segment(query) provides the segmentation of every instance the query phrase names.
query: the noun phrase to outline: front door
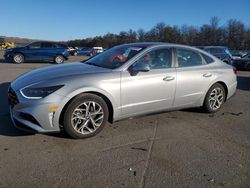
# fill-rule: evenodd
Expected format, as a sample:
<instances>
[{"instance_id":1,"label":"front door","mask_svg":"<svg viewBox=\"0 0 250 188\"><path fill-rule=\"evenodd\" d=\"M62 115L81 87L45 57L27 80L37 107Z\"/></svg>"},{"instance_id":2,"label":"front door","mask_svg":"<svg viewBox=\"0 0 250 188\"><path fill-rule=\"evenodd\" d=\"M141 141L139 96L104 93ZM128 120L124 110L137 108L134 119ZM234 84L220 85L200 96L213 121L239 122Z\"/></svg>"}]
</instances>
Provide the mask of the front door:
<instances>
[{"instance_id":1,"label":"front door","mask_svg":"<svg viewBox=\"0 0 250 188\"><path fill-rule=\"evenodd\" d=\"M171 108L173 105L176 83L176 71L172 64L172 49L168 48L159 48L151 51L142 56L139 60L135 62L132 66L134 66L138 63L145 63L149 65L150 69L148 72L139 72L135 75L131 75L130 70L122 72L121 85L121 112L123 117L126 117L165 110Z\"/></svg>"}]
</instances>

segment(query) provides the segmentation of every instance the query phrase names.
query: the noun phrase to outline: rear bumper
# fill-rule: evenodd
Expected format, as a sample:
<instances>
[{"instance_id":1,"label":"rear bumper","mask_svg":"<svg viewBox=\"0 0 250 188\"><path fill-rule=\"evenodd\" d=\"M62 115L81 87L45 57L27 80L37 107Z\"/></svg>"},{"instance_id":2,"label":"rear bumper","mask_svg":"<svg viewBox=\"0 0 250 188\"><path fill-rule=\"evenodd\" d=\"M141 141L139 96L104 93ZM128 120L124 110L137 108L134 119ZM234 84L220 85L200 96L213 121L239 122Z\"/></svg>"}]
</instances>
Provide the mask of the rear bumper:
<instances>
[{"instance_id":1,"label":"rear bumper","mask_svg":"<svg viewBox=\"0 0 250 188\"><path fill-rule=\"evenodd\" d=\"M228 92L227 99L228 99L235 95L236 93L237 86L237 82L234 82L233 84L228 87Z\"/></svg>"}]
</instances>

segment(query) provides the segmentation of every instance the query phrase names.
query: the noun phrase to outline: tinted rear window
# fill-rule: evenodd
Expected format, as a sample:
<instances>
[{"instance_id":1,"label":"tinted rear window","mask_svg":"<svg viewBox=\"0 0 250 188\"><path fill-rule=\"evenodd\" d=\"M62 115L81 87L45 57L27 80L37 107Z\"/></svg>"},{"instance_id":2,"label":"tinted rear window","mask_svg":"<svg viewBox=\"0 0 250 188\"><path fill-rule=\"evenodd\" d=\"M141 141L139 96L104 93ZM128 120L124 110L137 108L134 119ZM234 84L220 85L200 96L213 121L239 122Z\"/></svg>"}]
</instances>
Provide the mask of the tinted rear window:
<instances>
[{"instance_id":1,"label":"tinted rear window","mask_svg":"<svg viewBox=\"0 0 250 188\"><path fill-rule=\"evenodd\" d=\"M68 46L64 44L57 43L55 44L57 48L68 48Z\"/></svg>"},{"instance_id":2,"label":"tinted rear window","mask_svg":"<svg viewBox=\"0 0 250 188\"><path fill-rule=\"evenodd\" d=\"M213 54L214 52L214 54L219 53L225 53L223 48L210 48L210 52Z\"/></svg>"},{"instance_id":3,"label":"tinted rear window","mask_svg":"<svg viewBox=\"0 0 250 188\"><path fill-rule=\"evenodd\" d=\"M53 48L54 47L52 43L47 42L43 42L45 43L42 43L42 48Z\"/></svg>"}]
</instances>

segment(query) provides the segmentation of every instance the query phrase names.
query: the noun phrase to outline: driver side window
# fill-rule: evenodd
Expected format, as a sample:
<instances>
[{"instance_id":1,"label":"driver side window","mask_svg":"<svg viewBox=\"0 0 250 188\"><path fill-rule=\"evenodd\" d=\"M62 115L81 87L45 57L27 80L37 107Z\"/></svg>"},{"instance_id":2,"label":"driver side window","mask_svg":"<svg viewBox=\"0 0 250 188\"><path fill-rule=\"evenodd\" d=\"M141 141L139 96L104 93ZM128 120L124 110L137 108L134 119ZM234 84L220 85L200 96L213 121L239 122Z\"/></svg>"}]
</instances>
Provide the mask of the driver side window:
<instances>
[{"instance_id":1,"label":"driver side window","mask_svg":"<svg viewBox=\"0 0 250 188\"><path fill-rule=\"evenodd\" d=\"M167 48L163 48L165 49L160 49L154 50L150 52L149 52L139 59L133 66L136 64L147 64L150 68L151 69L162 69L171 68L172 66L172 53L171 49Z\"/></svg>"}]
</instances>

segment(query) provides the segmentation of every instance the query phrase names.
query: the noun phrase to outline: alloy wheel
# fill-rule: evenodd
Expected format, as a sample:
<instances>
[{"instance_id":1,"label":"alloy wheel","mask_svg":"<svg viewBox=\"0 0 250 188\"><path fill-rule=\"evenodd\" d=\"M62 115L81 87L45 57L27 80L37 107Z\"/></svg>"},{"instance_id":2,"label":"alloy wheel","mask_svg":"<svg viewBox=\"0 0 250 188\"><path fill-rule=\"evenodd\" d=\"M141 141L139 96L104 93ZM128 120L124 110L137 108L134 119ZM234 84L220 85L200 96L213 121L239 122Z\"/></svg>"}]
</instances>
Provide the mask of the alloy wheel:
<instances>
[{"instance_id":1,"label":"alloy wheel","mask_svg":"<svg viewBox=\"0 0 250 188\"><path fill-rule=\"evenodd\" d=\"M81 134L85 135L90 134L96 131L101 125L103 121L104 117L104 112L101 106L96 102L92 101L88 101L83 103L82 103L75 108L72 114L71 119L71 123L75 131L76 131Z\"/></svg>"},{"instance_id":2,"label":"alloy wheel","mask_svg":"<svg viewBox=\"0 0 250 188\"><path fill-rule=\"evenodd\" d=\"M15 55L14 57L14 61L17 63L21 63L23 60L23 59L22 55Z\"/></svg>"},{"instance_id":3,"label":"alloy wheel","mask_svg":"<svg viewBox=\"0 0 250 188\"><path fill-rule=\"evenodd\" d=\"M222 89L218 87L214 88L211 92L209 96L209 103L210 107L212 110L216 110L220 108L223 102L224 98L224 93Z\"/></svg>"},{"instance_id":4,"label":"alloy wheel","mask_svg":"<svg viewBox=\"0 0 250 188\"><path fill-rule=\"evenodd\" d=\"M57 56L55 60L57 64L58 63L59 64L63 62L64 60L61 56Z\"/></svg>"}]
</instances>

